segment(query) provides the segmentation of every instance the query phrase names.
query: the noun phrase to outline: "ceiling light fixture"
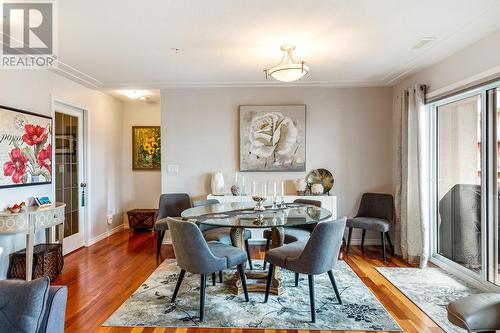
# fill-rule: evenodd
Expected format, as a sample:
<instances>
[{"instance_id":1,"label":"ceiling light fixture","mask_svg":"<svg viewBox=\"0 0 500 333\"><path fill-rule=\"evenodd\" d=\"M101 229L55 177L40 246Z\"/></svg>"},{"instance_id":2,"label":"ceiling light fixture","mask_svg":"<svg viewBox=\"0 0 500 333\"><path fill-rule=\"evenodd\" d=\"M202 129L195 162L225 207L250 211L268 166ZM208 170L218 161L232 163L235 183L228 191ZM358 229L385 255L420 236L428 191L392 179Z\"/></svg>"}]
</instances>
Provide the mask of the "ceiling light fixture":
<instances>
[{"instance_id":1,"label":"ceiling light fixture","mask_svg":"<svg viewBox=\"0 0 500 333\"><path fill-rule=\"evenodd\" d=\"M265 69L266 79L270 76L279 81L288 82L292 82L297 80L303 77L309 72L309 68L304 61L296 62L293 58L292 53L295 49L295 45L284 45L280 47L283 52L283 56L279 64L269 69Z\"/></svg>"},{"instance_id":2,"label":"ceiling light fixture","mask_svg":"<svg viewBox=\"0 0 500 333\"><path fill-rule=\"evenodd\" d=\"M131 99L138 99L145 96L145 92L141 90L125 90L121 92L123 93L122 94Z\"/></svg>"}]
</instances>

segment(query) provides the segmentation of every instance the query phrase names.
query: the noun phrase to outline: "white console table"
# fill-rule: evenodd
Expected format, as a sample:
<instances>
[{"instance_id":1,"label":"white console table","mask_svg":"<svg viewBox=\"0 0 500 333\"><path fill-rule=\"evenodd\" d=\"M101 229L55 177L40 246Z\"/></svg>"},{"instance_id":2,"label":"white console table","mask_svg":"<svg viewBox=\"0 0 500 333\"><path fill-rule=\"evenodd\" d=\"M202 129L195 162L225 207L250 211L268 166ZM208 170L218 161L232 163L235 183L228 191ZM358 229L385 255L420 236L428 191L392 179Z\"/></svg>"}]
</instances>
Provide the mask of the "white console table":
<instances>
[{"instance_id":1,"label":"white console table","mask_svg":"<svg viewBox=\"0 0 500 333\"><path fill-rule=\"evenodd\" d=\"M0 212L0 234L16 234L21 233L26 235L26 281L32 280L33 259L34 239L35 233L40 230L45 229L48 243L53 243L53 238L51 229L60 224L58 242L62 245L64 236L64 222L65 218L64 211L66 204L62 203L57 203L44 207L31 206L26 208L26 210L18 213Z\"/></svg>"},{"instance_id":2,"label":"white console table","mask_svg":"<svg viewBox=\"0 0 500 333\"><path fill-rule=\"evenodd\" d=\"M329 195L313 196L307 196L287 195L283 198L286 203L290 203L297 199L307 199L321 201L322 207L332 212L332 219L337 219L337 207L336 196ZM207 196L207 199L215 199L222 203L239 202L253 202L252 197L249 195L242 196L224 195L213 195L211 194ZM263 229L251 229L252 235L251 242L264 242L263 234Z\"/></svg>"}]
</instances>

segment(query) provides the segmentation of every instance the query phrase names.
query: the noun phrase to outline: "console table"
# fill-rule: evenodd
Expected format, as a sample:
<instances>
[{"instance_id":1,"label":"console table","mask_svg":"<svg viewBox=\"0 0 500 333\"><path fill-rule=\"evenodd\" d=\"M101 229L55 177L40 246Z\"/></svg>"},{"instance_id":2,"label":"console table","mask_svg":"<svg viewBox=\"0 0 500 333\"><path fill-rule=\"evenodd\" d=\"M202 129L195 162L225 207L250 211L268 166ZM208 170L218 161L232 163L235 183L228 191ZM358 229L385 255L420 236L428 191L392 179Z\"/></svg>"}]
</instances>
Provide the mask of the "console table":
<instances>
[{"instance_id":1,"label":"console table","mask_svg":"<svg viewBox=\"0 0 500 333\"><path fill-rule=\"evenodd\" d=\"M289 195L285 195L283 200L287 203L290 203L297 199L307 199L321 201L322 207L328 210L332 213L332 219L337 219L337 200L336 196L330 195L306 196ZM207 199L217 199L220 203L241 202L253 202L251 195L238 196L228 195L213 195L211 194L207 196ZM263 229L251 229L252 235L252 241L264 242L263 233Z\"/></svg>"},{"instance_id":2,"label":"console table","mask_svg":"<svg viewBox=\"0 0 500 333\"><path fill-rule=\"evenodd\" d=\"M21 233L26 235L26 281L32 280L33 259L34 237L36 232L45 228L48 243L54 243L53 234L50 230L60 224L58 242L63 244L64 232L65 208L66 204L62 203L55 203L49 206L41 207L35 206L27 207L26 210L18 213L0 212L0 234L14 234Z\"/></svg>"}]
</instances>

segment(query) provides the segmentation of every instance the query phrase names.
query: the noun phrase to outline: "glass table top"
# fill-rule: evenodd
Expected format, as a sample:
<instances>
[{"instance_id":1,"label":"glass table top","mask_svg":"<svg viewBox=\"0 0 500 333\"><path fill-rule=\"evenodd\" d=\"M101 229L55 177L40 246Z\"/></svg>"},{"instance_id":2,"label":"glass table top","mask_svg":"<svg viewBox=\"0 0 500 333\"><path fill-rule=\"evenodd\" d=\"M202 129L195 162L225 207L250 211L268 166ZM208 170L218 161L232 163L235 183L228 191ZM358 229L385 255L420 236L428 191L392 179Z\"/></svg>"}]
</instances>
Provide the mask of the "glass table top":
<instances>
[{"instance_id":1,"label":"glass table top","mask_svg":"<svg viewBox=\"0 0 500 333\"><path fill-rule=\"evenodd\" d=\"M186 219L195 220L199 223L216 226L225 227L257 228L278 227L287 227L300 226L320 222L331 218L332 214L329 210L310 205L289 203L285 209L271 209L267 205L265 211L257 211L253 210L255 205L252 201L248 203L226 203L209 205L191 208L182 212L181 216Z\"/></svg>"}]
</instances>

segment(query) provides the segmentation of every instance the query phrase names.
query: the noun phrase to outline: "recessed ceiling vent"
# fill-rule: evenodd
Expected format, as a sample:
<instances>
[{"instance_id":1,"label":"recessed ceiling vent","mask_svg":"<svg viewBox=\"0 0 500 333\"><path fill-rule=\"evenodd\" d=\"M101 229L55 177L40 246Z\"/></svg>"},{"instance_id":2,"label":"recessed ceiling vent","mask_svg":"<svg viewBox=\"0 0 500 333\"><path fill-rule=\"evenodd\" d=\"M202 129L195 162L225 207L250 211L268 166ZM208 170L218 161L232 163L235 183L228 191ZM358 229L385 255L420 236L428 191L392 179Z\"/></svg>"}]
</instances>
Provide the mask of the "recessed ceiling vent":
<instances>
[{"instance_id":1,"label":"recessed ceiling vent","mask_svg":"<svg viewBox=\"0 0 500 333\"><path fill-rule=\"evenodd\" d=\"M435 38L437 37L422 37L418 42L418 43L413 46L412 49L419 49L423 47L429 43L437 39Z\"/></svg>"}]
</instances>

